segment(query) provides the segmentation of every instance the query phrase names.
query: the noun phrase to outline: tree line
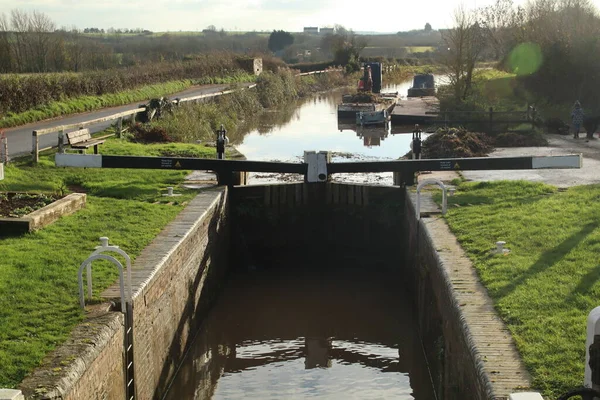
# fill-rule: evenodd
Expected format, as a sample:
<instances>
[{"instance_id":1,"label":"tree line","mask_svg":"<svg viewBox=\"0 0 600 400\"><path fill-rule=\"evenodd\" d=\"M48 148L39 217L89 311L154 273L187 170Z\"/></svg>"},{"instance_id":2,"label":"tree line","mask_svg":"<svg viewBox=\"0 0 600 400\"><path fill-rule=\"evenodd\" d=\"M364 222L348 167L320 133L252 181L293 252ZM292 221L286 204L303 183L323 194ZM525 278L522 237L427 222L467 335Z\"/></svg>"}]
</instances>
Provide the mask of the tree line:
<instances>
[{"instance_id":1,"label":"tree line","mask_svg":"<svg viewBox=\"0 0 600 400\"><path fill-rule=\"evenodd\" d=\"M132 66L167 61L183 61L191 59L196 54L214 51L226 51L249 54L266 51L268 38L263 35L252 33L237 35L209 35L181 36L167 33L154 37L149 30L135 29L109 29L87 28L82 31L76 28L58 28L54 21L44 13L36 11L29 12L18 10L13 10L7 14L0 12L0 73L31 73L100 70Z\"/></svg>"},{"instance_id":2,"label":"tree line","mask_svg":"<svg viewBox=\"0 0 600 400\"><path fill-rule=\"evenodd\" d=\"M493 5L475 10L457 9L454 16L454 27L442 33L446 49L441 58L451 79L456 101L466 100L472 89L473 72L478 62L485 59L498 60L500 68L517 74L524 87L550 103L559 104L579 99L598 111L600 107L600 91L596 90L600 82L600 17L596 8L589 0L533 0L524 6L515 5L512 0L498 0Z\"/></svg>"}]
</instances>

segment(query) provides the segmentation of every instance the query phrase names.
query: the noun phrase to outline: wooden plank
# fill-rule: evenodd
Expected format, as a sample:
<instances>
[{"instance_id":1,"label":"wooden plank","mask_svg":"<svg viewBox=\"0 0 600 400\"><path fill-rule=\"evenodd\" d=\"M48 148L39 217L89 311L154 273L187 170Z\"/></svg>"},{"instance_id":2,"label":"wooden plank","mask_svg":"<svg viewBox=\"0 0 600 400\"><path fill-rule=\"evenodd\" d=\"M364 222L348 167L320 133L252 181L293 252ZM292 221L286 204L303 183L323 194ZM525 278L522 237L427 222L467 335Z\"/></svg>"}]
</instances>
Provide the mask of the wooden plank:
<instances>
[{"instance_id":1,"label":"wooden plank","mask_svg":"<svg viewBox=\"0 0 600 400\"><path fill-rule=\"evenodd\" d=\"M289 208L294 208L295 204L295 184L291 185L286 185L286 207Z\"/></svg>"},{"instance_id":2,"label":"wooden plank","mask_svg":"<svg viewBox=\"0 0 600 400\"><path fill-rule=\"evenodd\" d=\"M296 184L295 187L295 204L296 206L300 206L302 203L302 190L303 184Z\"/></svg>"},{"instance_id":3,"label":"wooden plank","mask_svg":"<svg viewBox=\"0 0 600 400\"><path fill-rule=\"evenodd\" d=\"M280 208L284 208L286 207L287 199L287 189L289 185L279 185L279 200Z\"/></svg>"},{"instance_id":4,"label":"wooden plank","mask_svg":"<svg viewBox=\"0 0 600 400\"><path fill-rule=\"evenodd\" d=\"M305 184L302 184L303 205L308 205L309 200L308 189L309 187L307 183L303 183Z\"/></svg>"},{"instance_id":5,"label":"wooden plank","mask_svg":"<svg viewBox=\"0 0 600 400\"><path fill-rule=\"evenodd\" d=\"M426 96L426 97L410 98L399 100L391 113L392 117L405 117L403 116L412 117L417 116L421 117L434 118L438 108L439 108L439 101L437 98L430 96Z\"/></svg>"},{"instance_id":6,"label":"wooden plank","mask_svg":"<svg viewBox=\"0 0 600 400\"><path fill-rule=\"evenodd\" d=\"M348 185L347 188L347 203L350 205L354 205L355 203L355 198L354 193L355 195L355 189L354 185Z\"/></svg>"},{"instance_id":7,"label":"wooden plank","mask_svg":"<svg viewBox=\"0 0 600 400\"><path fill-rule=\"evenodd\" d=\"M276 185L271 189L271 204L273 208L278 208L279 204L279 191Z\"/></svg>"},{"instance_id":8,"label":"wooden plank","mask_svg":"<svg viewBox=\"0 0 600 400\"><path fill-rule=\"evenodd\" d=\"M269 185L265 185L267 186L264 186L264 204L267 208L268 207L271 205L271 188Z\"/></svg>"},{"instance_id":9,"label":"wooden plank","mask_svg":"<svg viewBox=\"0 0 600 400\"><path fill-rule=\"evenodd\" d=\"M361 185L356 185L355 188L355 204L358 205L362 206L363 204L362 194L363 192L364 187Z\"/></svg>"},{"instance_id":10,"label":"wooden plank","mask_svg":"<svg viewBox=\"0 0 600 400\"><path fill-rule=\"evenodd\" d=\"M332 198L333 204L339 204L340 202L340 184L334 183L333 185Z\"/></svg>"},{"instance_id":11,"label":"wooden plank","mask_svg":"<svg viewBox=\"0 0 600 400\"><path fill-rule=\"evenodd\" d=\"M348 201L347 194L347 185L343 184L339 184L339 204L346 205Z\"/></svg>"},{"instance_id":12,"label":"wooden plank","mask_svg":"<svg viewBox=\"0 0 600 400\"><path fill-rule=\"evenodd\" d=\"M71 147L74 148L88 148L94 146L96 146L105 142L105 140L91 140L89 141L79 142L75 144L71 144Z\"/></svg>"},{"instance_id":13,"label":"wooden plank","mask_svg":"<svg viewBox=\"0 0 600 400\"><path fill-rule=\"evenodd\" d=\"M66 135L69 144L71 144L71 145L86 141L91 139L91 136L89 132L89 129L82 129L76 131L68 132Z\"/></svg>"},{"instance_id":14,"label":"wooden plank","mask_svg":"<svg viewBox=\"0 0 600 400\"><path fill-rule=\"evenodd\" d=\"M332 184L331 182L327 182L325 183L326 187L326 204L332 204Z\"/></svg>"}]
</instances>

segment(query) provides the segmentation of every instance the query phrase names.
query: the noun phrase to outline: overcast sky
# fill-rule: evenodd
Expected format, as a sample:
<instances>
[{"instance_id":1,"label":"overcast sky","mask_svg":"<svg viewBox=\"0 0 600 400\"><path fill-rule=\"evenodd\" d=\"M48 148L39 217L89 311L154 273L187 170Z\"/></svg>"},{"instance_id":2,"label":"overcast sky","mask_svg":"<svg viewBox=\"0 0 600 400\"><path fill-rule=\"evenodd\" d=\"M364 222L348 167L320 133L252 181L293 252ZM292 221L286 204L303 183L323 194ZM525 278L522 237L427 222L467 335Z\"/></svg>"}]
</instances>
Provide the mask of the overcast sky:
<instances>
[{"instance_id":1,"label":"overcast sky","mask_svg":"<svg viewBox=\"0 0 600 400\"><path fill-rule=\"evenodd\" d=\"M461 2L452 0L427 0L423 1L391 0L376 1L352 0L0 0L0 13L16 8L24 10L39 10L49 15L60 26L83 28L87 27L110 28L141 28L157 31L201 30L211 25L228 30L255 31L270 31L280 29L296 32L301 31L304 26L333 26L338 23L356 31L394 32L415 29L422 29L426 22L431 23L434 29L448 27L451 23L451 13ZM469 8L485 6L495 0L463 0L462 4ZM599 7L600 0L591 0ZM526 0L515 0L520 4Z\"/></svg>"}]
</instances>

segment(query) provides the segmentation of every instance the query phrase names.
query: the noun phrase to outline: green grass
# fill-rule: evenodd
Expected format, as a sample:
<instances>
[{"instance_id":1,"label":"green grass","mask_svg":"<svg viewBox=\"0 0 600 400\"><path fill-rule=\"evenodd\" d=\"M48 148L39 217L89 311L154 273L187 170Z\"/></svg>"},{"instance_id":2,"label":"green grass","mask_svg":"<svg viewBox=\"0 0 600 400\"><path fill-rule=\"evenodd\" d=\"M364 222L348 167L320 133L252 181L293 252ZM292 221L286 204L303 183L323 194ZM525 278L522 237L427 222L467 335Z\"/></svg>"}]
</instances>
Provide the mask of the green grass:
<instances>
[{"instance_id":1,"label":"green grass","mask_svg":"<svg viewBox=\"0 0 600 400\"><path fill-rule=\"evenodd\" d=\"M600 266L598 260L600 249L600 185L575 187L560 193L553 187L542 184L522 182L466 183L459 183L457 194L449 199L449 211L446 217L450 227L472 260L498 311L510 329L525 363L533 378L533 385L552 400L569 389L582 384L584 367L586 320L588 313L600 303ZM497 240L504 240L511 251L507 256L491 254ZM451 204L462 204L459 209Z\"/></svg>"},{"instance_id":2,"label":"green grass","mask_svg":"<svg viewBox=\"0 0 600 400\"><path fill-rule=\"evenodd\" d=\"M423 53L428 51L432 52L435 51L435 47L429 46L412 46L408 47L405 47L408 52L411 53Z\"/></svg>"},{"instance_id":3,"label":"green grass","mask_svg":"<svg viewBox=\"0 0 600 400\"><path fill-rule=\"evenodd\" d=\"M256 76L244 73L224 78L216 78L206 77L195 80L180 80L145 86L135 89L98 96L83 96L62 101L54 101L39 107L20 113L9 113L0 119L0 128L12 127L69 114L91 111L107 107L117 106L144 101L154 98L165 96L187 89L195 85L214 84L226 84L255 81Z\"/></svg>"},{"instance_id":4,"label":"green grass","mask_svg":"<svg viewBox=\"0 0 600 400\"><path fill-rule=\"evenodd\" d=\"M54 154L44 154L36 167L29 166L27 161L17 161L5 168L5 180L0 183L0 191L65 191L68 185L78 185L88 192L86 208L70 216L63 217L40 231L16 237L0 237L0 356L0 387L14 387L33 369L38 366L46 354L66 339L73 327L84 318L78 304L77 269L98 244L98 237L108 236L112 243L120 246L134 258L139 255L143 248L182 210L184 206L198 192L176 188L183 195L170 204L161 194L166 192L166 186L178 186L188 171L55 168L53 162ZM116 140L108 140L102 147L102 154L158 155L163 151L193 152L206 157L214 157L214 150L203 146L174 144L145 146ZM118 278L114 267L100 262L94 265L94 291L95 297Z\"/></svg>"}]
</instances>

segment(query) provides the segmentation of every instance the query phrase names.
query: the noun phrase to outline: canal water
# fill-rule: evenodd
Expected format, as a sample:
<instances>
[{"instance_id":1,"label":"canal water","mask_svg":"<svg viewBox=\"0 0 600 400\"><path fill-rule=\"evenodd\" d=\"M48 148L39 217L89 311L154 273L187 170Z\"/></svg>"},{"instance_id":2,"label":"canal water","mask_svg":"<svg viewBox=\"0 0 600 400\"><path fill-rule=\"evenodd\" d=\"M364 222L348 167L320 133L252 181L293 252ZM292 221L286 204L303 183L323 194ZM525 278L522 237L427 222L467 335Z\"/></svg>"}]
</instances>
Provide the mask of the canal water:
<instances>
[{"instance_id":1,"label":"canal water","mask_svg":"<svg viewBox=\"0 0 600 400\"><path fill-rule=\"evenodd\" d=\"M235 269L205 321L166 396L167 400L192 399L406 399L435 400L429 373L419 339L411 304L401 278L392 273L400 267L392 264L383 270L374 270L360 257L344 257L332 251L331 259L303 261L292 255L281 263L281 268L243 270ZM360 133L354 125L339 125L335 108L341 100L342 90L318 95L287 112L283 122L280 115L264 119L259 128L245 135L237 147L250 160L300 161L305 150L334 151L334 160L382 160L397 159L409 151L412 127L388 127ZM386 184L392 184L391 174L340 176L337 180ZM250 179L251 184L301 180L299 176L255 174ZM398 91L404 96L411 82L388 87L384 91Z\"/></svg>"},{"instance_id":2,"label":"canal water","mask_svg":"<svg viewBox=\"0 0 600 400\"><path fill-rule=\"evenodd\" d=\"M336 90L315 96L302 102L290 112L283 113L286 119L281 121L282 112L272 115L268 113L263 116L259 128L244 135L242 141L235 147L250 160L301 162L305 150L326 151L333 152L333 162L342 161L359 161L393 160L403 156L409 151L414 126L390 126L374 128L357 126L353 121L340 121L337 117L337 105L342 101L343 90ZM392 172L379 174L357 174L333 176L334 181L362 183L393 184ZM277 181L301 181L304 177L297 175L250 174L250 184L261 184ZM384 86L383 92L396 92L405 97L412 82L408 81L400 84ZM429 135L423 133L423 140Z\"/></svg>"},{"instance_id":3,"label":"canal water","mask_svg":"<svg viewBox=\"0 0 600 400\"><path fill-rule=\"evenodd\" d=\"M331 399L435 399L411 311L410 302L402 288L401 279L387 272L370 270L364 266L346 262L342 270L331 259L309 264L287 263L284 268L235 273L211 311L169 392L167 399L303 399L308 398Z\"/></svg>"}]
</instances>

